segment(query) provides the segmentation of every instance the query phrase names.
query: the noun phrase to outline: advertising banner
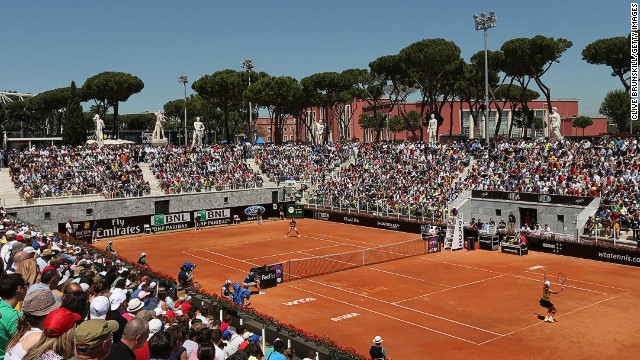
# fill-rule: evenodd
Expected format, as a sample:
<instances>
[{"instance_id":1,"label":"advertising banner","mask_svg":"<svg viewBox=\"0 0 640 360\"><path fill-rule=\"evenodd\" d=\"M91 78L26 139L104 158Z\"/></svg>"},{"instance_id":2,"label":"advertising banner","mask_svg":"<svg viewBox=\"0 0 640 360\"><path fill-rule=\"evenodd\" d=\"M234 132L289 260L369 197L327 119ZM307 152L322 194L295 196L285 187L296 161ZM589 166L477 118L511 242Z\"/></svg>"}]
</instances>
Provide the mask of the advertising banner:
<instances>
[{"instance_id":1,"label":"advertising banner","mask_svg":"<svg viewBox=\"0 0 640 360\"><path fill-rule=\"evenodd\" d=\"M92 230L94 222L96 222L97 239L140 234L144 233L145 225L150 227L153 232L158 232L191 228L195 226L195 217L199 218L202 226L209 226L230 224L234 215L238 215L241 221L257 220L258 211L263 212L263 219L278 216L277 204L262 204L258 205L189 211L164 214L147 215L80 221L72 222L76 230L75 237L79 240L90 242L92 237ZM65 233L65 223L58 223L58 232ZM291 203L282 203L285 207Z\"/></svg>"},{"instance_id":2,"label":"advertising banner","mask_svg":"<svg viewBox=\"0 0 640 360\"><path fill-rule=\"evenodd\" d=\"M399 219L382 219L363 214L353 213L349 214L339 213L341 214L320 210L313 210L312 214L312 218L317 220L337 222L342 223L390 230L421 234L421 224L413 222L409 222Z\"/></svg>"},{"instance_id":3,"label":"advertising banner","mask_svg":"<svg viewBox=\"0 0 640 360\"><path fill-rule=\"evenodd\" d=\"M530 250L594 260L631 266L640 267L640 251L631 248L607 246L603 247L592 244L572 242L564 242L553 239L529 238L527 244Z\"/></svg>"},{"instance_id":4,"label":"advertising banner","mask_svg":"<svg viewBox=\"0 0 640 360\"><path fill-rule=\"evenodd\" d=\"M559 195L510 192L498 191L492 191L472 190L472 198L477 199L502 200L539 203L543 204L564 205L574 205L586 207L588 205L593 201L594 197L582 197Z\"/></svg>"},{"instance_id":5,"label":"advertising banner","mask_svg":"<svg viewBox=\"0 0 640 360\"><path fill-rule=\"evenodd\" d=\"M285 206L285 217L288 218L304 218L304 205L302 204L290 204Z\"/></svg>"},{"instance_id":6,"label":"advertising banner","mask_svg":"<svg viewBox=\"0 0 640 360\"><path fill-rule=\"evenodd\" d=\"M439 238L437 235L427 236L427 252L430 253L435 253L440 251L440 245Z\"/></svg>"}]
</instances>

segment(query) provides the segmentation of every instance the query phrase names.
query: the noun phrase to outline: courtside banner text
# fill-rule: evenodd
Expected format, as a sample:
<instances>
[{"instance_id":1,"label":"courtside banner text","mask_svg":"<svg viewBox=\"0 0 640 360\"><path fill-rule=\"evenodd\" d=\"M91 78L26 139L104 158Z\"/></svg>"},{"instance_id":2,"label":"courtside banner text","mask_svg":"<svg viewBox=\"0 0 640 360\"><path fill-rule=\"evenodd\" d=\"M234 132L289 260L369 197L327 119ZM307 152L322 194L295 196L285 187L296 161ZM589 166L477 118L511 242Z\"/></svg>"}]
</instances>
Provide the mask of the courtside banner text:
<instances>
[{"instance_id":1,"label":"courtside banner text","mask_svg":"<svg viewBox=\"0 0 640 360\"><path fill-rule=\"evenodd\" d=\"M279 216L278 210L274 210L273 204L257 204L255 205L187 211L172 213L101 219L96 219L97 225L97 239L140 234L144 233L145 225L149 226L153 232L158 232L191 228L195 227L195 217L199 218L202 226L223 225L231 223L236 214L241 221L249 221L256 220L258 211L262 211L263 219ZM75 236L78 240L91 241L92 235L93 220L72 222L75 230ZM65 233L65 223L58 223L58 232ZM292 202L285 202L282 206L286 206Z\"/></svg>"},{"instance_id":2,"label":"courtside banner text","mask_svg":"<svg viewBox=\"0 0 640 360\"><path fill-rule=\"evenodd\" d=\"M494 191L472 190L472 199L502 200L540 203L558 205L574 205L586 207L588 205L593 201L594 197L581 197L560 195L525 193L514 192Z\"/></svg>"}]
</instances>

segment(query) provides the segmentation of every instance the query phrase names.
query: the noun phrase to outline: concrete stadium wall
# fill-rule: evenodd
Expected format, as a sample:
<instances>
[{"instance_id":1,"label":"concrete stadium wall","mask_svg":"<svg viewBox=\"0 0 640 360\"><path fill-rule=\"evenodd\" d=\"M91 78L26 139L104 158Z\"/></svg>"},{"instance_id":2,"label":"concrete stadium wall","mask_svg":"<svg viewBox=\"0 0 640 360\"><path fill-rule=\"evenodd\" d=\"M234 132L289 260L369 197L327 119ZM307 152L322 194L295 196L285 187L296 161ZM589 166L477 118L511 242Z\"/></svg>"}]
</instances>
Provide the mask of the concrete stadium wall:
<instances>
[{"instance_id":1,"label":"concrete stadium wall","mask_svg":"<svg viewBox=\"0 0 640 360\"><path fill-rule=\"evenodd\" d=\"M273 203L275 191L277 200L282 200L282 191L275 188L265 188L263 189L255 189L241 190L160 196L150 196L120 199L105 199L100 201L41 205L22 206L7 208L7 212L24 221L40 226L46 231L56 232L58 228L58 223L65 223L69 219L76 221L110 218L121 218L133 216L152 214L156 214L156 202L161 201L168 201L169 205L167 213L199 210L204 209L240 206L269 203ZM88 208L92 210L92 215L87 215Z\"/></svg>"},{"instance_id":2,"label":"concrete stadium wall","mask_svg":"<svg viewBox=\"0 0 640 360\"><path fill-rule=\"evenodd\" d=\"M481 219L486 222L492 217L497 224L503 218L507 223L509 214L512 210L516 220L516 228L519 229L521 225L520 218L520 208L537 210L537 222L542 227L546 224L548 224L552 232L561 234L565 233L564 226L567 234L576 234L576 228L575 221L577 215L581 213L585 206L555 205L548 205L525 202L519 202L496 200L483 200L470 198L458 209L464 216L464 221L466 225L472 218ZM564 222L558 221L558 215L564 215ZM501 215L496 215L496 210L501 210Z\"/></svg>"}]
</instances>

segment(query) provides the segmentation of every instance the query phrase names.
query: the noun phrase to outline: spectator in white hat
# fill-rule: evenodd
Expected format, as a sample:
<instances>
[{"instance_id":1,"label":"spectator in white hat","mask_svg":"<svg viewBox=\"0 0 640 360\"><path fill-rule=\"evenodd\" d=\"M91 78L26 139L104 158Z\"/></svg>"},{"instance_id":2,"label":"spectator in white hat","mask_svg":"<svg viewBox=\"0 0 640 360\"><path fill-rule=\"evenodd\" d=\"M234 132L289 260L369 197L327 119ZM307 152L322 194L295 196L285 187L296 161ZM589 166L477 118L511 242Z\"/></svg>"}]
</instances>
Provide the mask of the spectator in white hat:
<instances>
[{"instance_id":1,"label":"spectator in white hat","mask_svg":"<svg viewBox=\"0 0 640 360\"><path fill-rule=\"evenodd\" d=\"M106 318L108 317L110 310L110 304L109 299L105 296L97 296L90 302L90 319L99 319L110 320Z\"/></svg>"},{"instance_id":2,"label":"spectator in white hat","mask_svg":"<svg viewBox=\"0 0 640 360\"><path fill-rule=\"evenodd\" d=\"M122 316L122 313L127 306L127 298L125 293L120 292L112 293L109 298L110 306L110 310L111 319L118 322L120 326L119 330L114 333L114 343L118 342L122 336L125 327L128 321Z\"/></svg>"},{"instance_id":3,"label":"spectator in white hat","mask_svg":"<svg viewBox=\"0 0 640 360\"><path fill-rule=\"evenodd\" d=\"M135 319L136 314L141 311L144 305L140 299L134 298L129 301L125 314L123 314L123 317L129 321L131 321L134 317Z\"/></svg>"},{"instance_id":4,"label":"spectator in white hat","mask_svg":"<svg viewBox=\"0 0 640 360\"><path fill-rule=\"evenodd\" d=\"M381 345L383 341L383 339L379 336L375 336L373 340L374 345L372 345L369 351L370 356L372 360L390 360L392 359L388 358L385 350Z\"/></svg>"}]
</instances>

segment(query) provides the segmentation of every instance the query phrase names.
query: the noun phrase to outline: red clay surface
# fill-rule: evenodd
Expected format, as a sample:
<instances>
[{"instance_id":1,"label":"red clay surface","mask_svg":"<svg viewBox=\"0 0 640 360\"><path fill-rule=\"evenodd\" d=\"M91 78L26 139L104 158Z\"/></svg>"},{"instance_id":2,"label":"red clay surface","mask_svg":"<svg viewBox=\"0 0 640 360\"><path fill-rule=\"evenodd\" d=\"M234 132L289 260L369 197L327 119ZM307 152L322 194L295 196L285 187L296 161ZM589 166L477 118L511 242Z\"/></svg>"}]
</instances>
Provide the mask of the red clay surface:
<instances>
[{"instance_id":1,"label":"red clay surface","mask_svg":"<svg viewBox=\"0 0 640 360\"><path fill-rule=\"evenodd\" d=\"M252 307L316 334L328 336L341 345L354 347L365 356L374 336L381 335L389 356L396 360L419 359L617 359L634 358L640 346L640 269L624 266L534 252L523 257L481 250L430 254L284 283L267 290L265 295L252 295ZM261 226L254 223L120 239L114 240L114 248L122 255L134 260L144 251L152 268L175 276L181 264L187 261L196 263L195 278L206 290L217 293L226 278L241 283L250 267L317 255L333 254L415 239L418 235L301 218L297 226L303 236L283 238L288 229L288 221L270 221ZM552 288L559 288L555 276L560 270L568 275L564 292L551 297L558 310L556 323L545 323L537 317L547 312L537 304L542 292L542 272L527 270L533 265L544 265L553 278ZM291 305L285 303L308 298L315 300ZM358 314L351 317L335 319L346 314Z\"/></svg>"}]
</instances>

